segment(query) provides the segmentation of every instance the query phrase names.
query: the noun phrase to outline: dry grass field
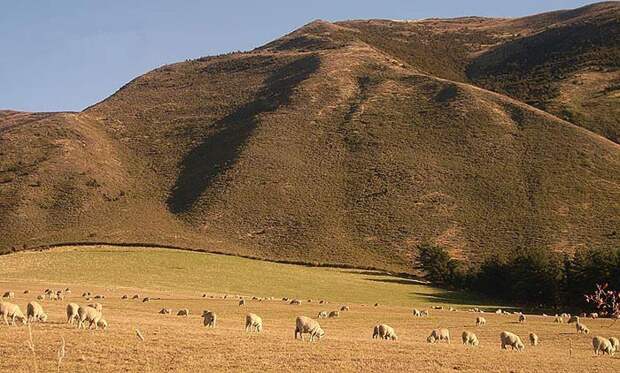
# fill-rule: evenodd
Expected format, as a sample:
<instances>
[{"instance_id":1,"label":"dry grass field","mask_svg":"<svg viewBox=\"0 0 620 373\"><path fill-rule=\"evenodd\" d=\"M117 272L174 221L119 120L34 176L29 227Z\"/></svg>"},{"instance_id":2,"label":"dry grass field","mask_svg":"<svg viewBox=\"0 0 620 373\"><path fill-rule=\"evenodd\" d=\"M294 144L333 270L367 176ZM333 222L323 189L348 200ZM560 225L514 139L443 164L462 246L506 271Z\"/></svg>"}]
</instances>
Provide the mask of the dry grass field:
<instances>
[{"instance_id":1,"label":"dry grass field","mask_svg":"<svg viewBox=\"0 0 620 373\"><path fill-rule=\"evenodd\" d=\"M124 249L106 247L60 248L42 252L21 252L0 257L0 290L14 290L15 300L25 311L26 304L46 288L72 288L72 294L63 301L41 301L49 316L48 323L32 325L34 354L27 346L29 328L0 326L0 371L35 371L57 371L57 354L62 338L66 341L65 356L59 369L64 372L109 371L149 372L170 371L352 371L501 371L610 372L620 368L620 357L594 357L591 347L591 335L620 336L620 324L605 320L585 320L592 332L590 336L577 335L573 325L553 324L553 318L529 315L526 324L518 324L516 315L485 314L488 326L477 328L474 324L476 313L467 312L466 295L450 294L407 280L361 271L294 266L200 253L157 249ZM87 303L80 295L86 290L105 295L103 312L110 325L109 330L78 330L64 323L64 307L69 302ZM318 343L295 341L293 335L296 315L315 316L321 310L333 310L346 303L352 308L338 318L319 321L327 335ZM498 335L503 330L510 330L521 336L525 343L530 330L541 337L541 346L526 346L524 353L500 350ZM378 323L386 323L394 327L400 338L396 341L371 340L372 326ZM450 344L427 344L426 337L434 327L449 327L454 341ZM244 317L248 311L261 315L265 330L258 335L243 331ZM467 348L461 344L460 335L463 330L475 331L481 341L478 348ZM200 315L205 308L219 314L216 329L203 328ZM190 317L157 314L162 307L191 309ZM141 300L120 300L123 294L162 298L144 304ZM429 318L413 318L411 307L430 309ZM239 306L237 297L222 298L222 294L243 295L249 300L245 306ZM301 298L302 305L290 305L279 299L284 296ZM431 309L436 304L456 307L456 312ZM261 297L274 296L277 300L250 300L253 295ZM142 331L144 342L137 338L135 329ZM318 304L318 299L327 299L328 304Z\"/></svg>"}]
</instances>

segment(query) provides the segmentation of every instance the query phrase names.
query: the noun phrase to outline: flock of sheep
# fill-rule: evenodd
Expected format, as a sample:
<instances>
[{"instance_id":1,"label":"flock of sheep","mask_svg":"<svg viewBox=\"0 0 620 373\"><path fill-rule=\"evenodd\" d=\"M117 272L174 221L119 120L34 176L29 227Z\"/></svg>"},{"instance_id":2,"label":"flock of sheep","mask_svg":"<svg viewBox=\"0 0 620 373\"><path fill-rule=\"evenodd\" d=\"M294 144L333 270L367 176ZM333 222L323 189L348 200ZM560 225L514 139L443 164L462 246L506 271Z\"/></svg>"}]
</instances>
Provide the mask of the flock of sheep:
<instances>
[{"instance_id":1,"label":"flock of sheep","mask_svg":"<svg viewBox=\"0 0 620 373\"><path fill-rule=\"evenodd\" d=\"M10 302L15 296L14 292L8 291L3 294L3 299L0 303L0 313L6 325L16 325L17 320L24 324L38 322L46 322L48 317L40 303L32 301L27 304L25 316L18 305ZM107 329L108 324L103 315L103 306L99 303L91 303L87 305L80 305L76 303L69 303L66 307L66 322L79 328ZM325 334L318 321L306 316L297 316L295 323L295 339L304 339L304 334L309 334L309 341L320 340ZM618 338L596 336L591 340L595 355L604 354L611 355L620 350L620 342ZM521 351L526 347L519 336L509 331L501 331L500 336L500 344L502 349L510 348L517 351ZM380 324L373 327L372 339L394 340L398 339L395 329L387 324ZM591 333L579 316L566 314L555 315L554 323L563 323L564 319L568 319L567 323L575 323L577 332L582 335ZM263 328L263 322L261 317L253 313L247 313L245 320L245 331L250 332L261 332ZM428 343L444 342L451 343L450 331L445 328L433 329L427 339ZM67 288L63 290L54 291L48 288L36 299L63 300L65 296L72 292ZM215 329L217 321L217 315L212 311L204 310L202 314L203 326ZM475 347L480 344L475 333L466 330L461 333L462 344ZM317 319L339 317L341 312L349 311L349 306L343 305L339 310L329 311L319 311ZM88 291L81 295L87 302L93 299L105 299L102 295L93 295ZM419 310L414 308L411 313L416 317L428 317L430 313L426 310ZM534 333L529 333L529 341L532 346L537 346L540 338ZM477 316L476 321L476 327L484 327L488 321L482 316ZM300 305L301 300L284 298L282 300L292 305ZM189 309L184 308L177 311L177 316L190 316ZM518 323L526 323L526 316L518 312ZM172 310L168 308L161 308L159 314L171 314ZM243 306L247 303L242 297L239 301L239 306ZM152 298L146 297L141 301L146 302L160 298ZM470 309L471 312L485 313L478 309ZM509 313L498 309L496 314ZM134 295L131 299L140 299L139 295ZM597 318L598 314L589 314L593 318ZM125 300L130 298L125 295L120 298ZM326 301L320 301L319 304L326 304ZM252 298L261 301L264 299ZM456 310L450 307L451 312ZM28 294L27 289L23 294Z\"/></svg>"}]
</instances>

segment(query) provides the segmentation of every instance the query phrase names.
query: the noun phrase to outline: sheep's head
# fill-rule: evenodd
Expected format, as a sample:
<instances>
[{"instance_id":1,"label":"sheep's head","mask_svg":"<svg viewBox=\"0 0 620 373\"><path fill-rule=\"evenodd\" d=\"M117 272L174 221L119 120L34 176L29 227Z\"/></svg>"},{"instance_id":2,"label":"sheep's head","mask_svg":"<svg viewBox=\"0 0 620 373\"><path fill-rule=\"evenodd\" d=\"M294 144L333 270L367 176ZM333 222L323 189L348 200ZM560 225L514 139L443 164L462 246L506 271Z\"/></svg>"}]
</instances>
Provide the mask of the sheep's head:
<instances>
[{"instance_id":1,"label":"sheep's head","mask_svg":"<svg viewBox=\"0 0 620 373\"><path fill-rule=\"evenodd\" d=\"M316 332L316 336L320 339L325 335L325 332L320 328L318 328Z\"/></svg>"},{"instance_id":2,"label":"sheep's head","mask_svg":"<svg viewBox=\"0 0 620 373\"><path fill-rule=\"evenodd\" d=\"M393 334L390 336L391 340L397 340L398 338L399 337L395 334Z\"/></svg>"},{"instance_id":3,"label":"sheep's head","mask_svg":"<svg viewBox=\"0 0 620 373\"><path fill-rule=\"evenodd\" d=\"M48 318L47 314L43 313L43 314L39 316L39 320L42 322L46 322Z\"/></svg>"},{"instance_id":4,"label":"sheep's head","mask_svg":"<svg viewBox=\"0 0 620 373\"><path fill-rule=\"evenodd\" d=\"M430 343L434 343L435 341L435 336L432 334L427 337L427 342Z\"/></svg>"},{"instance_id":5,"label":"sheep's head","mask_svg":"<svg viewBox=\"0 0 620 373\"><path fill-rule=\"evenodd\" d=\"M518 351L522 351L525 347L523 343L521 341L517 341L516 345L515 346Z\"/></svg>"},{"instance_id":6,"label":"sheep's head","mask_svg":"<svg viewBox=\"0 0 620 373\"><path fill-rule=\"evenodd\" d=\"M209 310L203 310L202 317L206 317L210 312Z\"/></svg>"}]
</instances>

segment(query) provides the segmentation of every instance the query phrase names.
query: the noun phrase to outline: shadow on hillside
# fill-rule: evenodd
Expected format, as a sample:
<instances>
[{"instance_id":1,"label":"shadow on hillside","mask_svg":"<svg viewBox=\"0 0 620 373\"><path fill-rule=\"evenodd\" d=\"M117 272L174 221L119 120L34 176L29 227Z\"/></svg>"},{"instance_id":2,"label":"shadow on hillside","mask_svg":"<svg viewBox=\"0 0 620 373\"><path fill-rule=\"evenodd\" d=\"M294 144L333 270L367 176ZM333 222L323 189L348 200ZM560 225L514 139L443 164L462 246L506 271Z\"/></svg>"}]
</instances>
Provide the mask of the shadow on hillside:
<instances>
[{"instance_id":1,"label":"shadow on hillside","mask_svg":"<svg viewBox=\"0 0 620 373\"><path fill-rule=\"evenodd\" d=\"M218 176L234 165L257 125L256 116L262 113L271 112L288 103L293 92L296 87L318 69L321 60L316 56L312 55L300 58L278 69L265 80L263 87L257 94L255 100L243 106L214 124L215 132L206 138L203 143L191 150L185 157L180 166L181 170L169 197L167 201L167 205L170 211L176 214L181 214L189 211L204 192L211 186Z\"/></svg>"}]
</instances>

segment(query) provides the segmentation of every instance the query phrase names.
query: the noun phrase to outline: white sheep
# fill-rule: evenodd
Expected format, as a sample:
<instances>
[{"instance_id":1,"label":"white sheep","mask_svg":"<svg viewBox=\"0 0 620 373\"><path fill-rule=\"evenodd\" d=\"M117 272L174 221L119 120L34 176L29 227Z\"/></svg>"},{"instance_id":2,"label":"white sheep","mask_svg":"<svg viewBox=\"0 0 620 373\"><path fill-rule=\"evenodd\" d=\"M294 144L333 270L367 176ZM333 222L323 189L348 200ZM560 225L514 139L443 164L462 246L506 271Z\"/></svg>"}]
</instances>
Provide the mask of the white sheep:
<instances>
[{"instance_id":1,"label":"white sheep","mask_svg":"<svg viewBox=\"0 0 620 373\"><path fill-rule=\"evenodd\" d=\"M103 316L101 312L94 308L89 306L84 307L80 306L78 310L79 319L78 328L82 328L86 329L86 322L89 323L88 327L89 329L93 327L97 329L101 320Z\"/></svg>"},{"instance_id":2,"label":"white sheep","mask_svg":"<svg viewBox=\"0 0 620 373\"><path fill-rule=\"evenodd\" d=\"M327 318L328 316L328 311L320 311L317 316L317 318L321 319L322 318Z\"/></svg>"},{"instance_id":3,"label":"white sheep","mask_svg":"<svg viewBox=\"0 0 620 373\"><path fill-rule=\"evenodd\" d=\"M173 311L169 308L163 308L158 312L161 314L171 314L172 312Z\"/></svg>"},{"instance_id":4,"label":"white sheep","mask_svg":"<svg viewBox=\"0 0 620 373\"><path fill-rule=\"evenodd\" d=\"M376 325L373 329L373 333L372 338L374 339L378 338L388 340L396 340L399 338L396 334L394 329L390 326L386 324L378 324L380 325Z\"/></svg>"},{"instance_id":5,"label":"white sheep","mask_svg":"<svg viewBox=\"0 0 620 373\"><path fill-rule=\"evenodd\" d=\"M337 311L333 311L329 312L328 317L331 318L336 318L340 316L340 312L336 310Z\"/></svg>"},{"instance_id":6,"label":"white sheep","mask_svg":"<svg viewBox=\"0 0 620 373\"><path fill-rule=\"evenodd\" d=\"M554 323L564 323L564 319L560 316L556 315L554 319Z\"/></svg>"},{"instance_id":7,"label":"white sheep","mask_svg":"<svg viewBox=\"0 0 620 373\"><path fill-rule=\"evenodd\" d=\"M424 310L420 311L420 316L423 317L428 317L429 315L429 311L427 310Z\"/></svg>"},{"instance_id":8,"label":"white sheep","mask_svg":"<svg viewBox=\"0 0 620 373\"><path fill-rule=\"evenodd\" d=\"M289 304L292 305L300 305L301 303L301 301L297 299L294 299L290 301Z\"/></svg>"},{"instance_id":9,"label":"white sheep","mask_svg":"<svg viewBox=\"0 0 620 373\"><path fill-rule=\"evenodd\" d=\"M74 303L69 303L66 308L67 322L69 324L73 324L75 320L79 322L79 316L78 311L80 307L78 304Z\"/></svg>"},{"instance_id":10,"label":"white sheep","mask_svg":"<svg viewBox=\"0 0 620 373\"><path fill-rule=\"evenodd\" d=\"M203 325L206 327L214 328L216 325L217 319L217 315L213 312L208 310L204 310L202 314L203 320Z\"/></svg>"},{"instance_id":11,"label":"white sheep","mask_svg":"<svg viewBox=\"0 0 620 373\"><path fill-rule=\"evenodd\" d=\"M463 331L462 336L462 341L464 345L473 346L478 346L479 344L478 338L477 338L476 334L473 333L468 331Z\"/></svg>"},{"instance_id":12,"label":"white sheep","mask_svg":"<svg viewBox=\"0 0 620 373\"><path fill-rule=\"evenodd\" d=\"M582 334L589 334L589 330L587 326L586 325L581 323L582 322L578 322L575 324L576 326L577 333Z\"/></svg>"},{"instance_id":13,"label":"white sheep","mask_svg":"<svg viewBox=\"0 0 620 373\"><path fill-rule=\"evenodd\" d=\"M539 343L539 338L536 334L531 332L530 334L529 332L529 339L532 346L537 346Z\"/></svg>"},{"instance_id":14,"label":"white sheep","mask_svg":"<svg viewBox=\"0 0 620 373\"><path fill-rule=\"evenodd\" d=\"M250 313L246 315L245 328L246 331L252 331L261 332L263 327L262 318L255 314L251 313Z\"/></svg>"},{"instance_id":15,"label":"white sheep","mask_svg":"<svg viewBox=\"0 0 620 373\"><path fill-rule=\"evenodd\" d=\"M522 351L525 347L520 338L520 337L513 333L506 331L500 333L501 348L506 350L509 345L513 350Z\"/></svg>"},{"instance_id":16,"label":"white sheep","mask_svg":"<svg viewBox=\"0 0 620 373\"><path fill-rule=\"evenodd\" d=\"M593 319L597 319L599 316L599 314L595 312L594 313L590 313L590 317Z\"/></svg>"},{"instance_id":17,"label":"white sheep","mask_svg":"<svg viewBox=\"0 0 620 373\"><path fill-rule=\"evenodd\" d=\"M8 302L0 302L0 316L1 314L6 325L9 325L9 320L11 321L10 325L14 325L16 324L15 320L19 320L22 324L26 324L27 320L23 313L18 305Z\"/></svg>"},{"instance_id":18,"label":"white sheep","mask_svg":"<svg viewBox=\"0 0 620 373\"><path fill-rule=\"evenodd\" d=\"M485 326L486 324L486 319L484 317L478 316L476 319L476 326Z\"/></svg>"},{"instance_id":19,"label":"white sheep","mask_svg":"<svg viewBox=\"0 0 620 373\"><path fill-rule=\"evenodd\" d=\"M526 320L526 316L524 314L520 314L518 320L519 323L524 323Z\"/></svg>"},{"instance_id":20,"label":"white sheep","mask_svg":"<svg viewBox=\"0 0 620 373\"><path fill-rule=\"evenodd\" d=\"M350 310L349 306L347 305L343 305L342 307L341 305L340 311L341 311L345 312Z\"/></svg>"},{"instance_id":21,"label":"white sheep","mask_svg":"<svg viewBox=\"0 0 620 373\"><path fill-rule=\"evenodd\" d=\"M140 298L141 297L137 294L134 294L132 298L132 300L136 300Z\"/></svg>"},{"instance_id":22,"label":"white sheep","mask_svg":"<svg viewBox=\"0 0 620 373\"><path fill-rule=\"evenodd\" d=\"M3 298L12 299L14 299L15 295L13 291L7 291L3 294Z\"/></svg>"},{"instance_id":23,"label":"white sheep","mask_svg":"<svg viewBox=\"0 0 620 373\"><path fill-rule=\"evenodd\" d=\"M177 313L177 316L189 316L190 314L190 313L189 309L185 308L184 309L180 309Z\"/></svg>"},{"instance_id":24,"label":"white sheep","mask_svg":"<svg viewBox=\"0 0 620 373\"><path fill-rule=\"evenodd\" d=\"M421 317L421 311L415 308L412 311L413 316L417 317Z\"/></svg>"},{"instance_id":25,"label":"white sheep","mask_svg":"<svg viewBox=\"0 0 620 373\"><path fill-rule=\"evenodd\" d=\"M305 316L298 316L296 319L295 338L296 340L298 335L303 340L303 334L306 333L310 334L310 341L314 341L315 337L320 340L325 334L325 333L317 321Z\"/></svg>"},{"instance_id":26,"label":"white sheep","mask_svg":"<svg viewBox=\"0 0 620 373\"><path fill-rule=\"evenodd\" d=\"M38 321L43 322L47 321L47 315L40 304L34 301L32 301L28 303L27 308L27 314L26 312L28 322L33 322Z\"/></svg>"},{"instance_id":27,"label":"white sheep","mask_svg":"<svg viewBox=\"0 0 620 373\"><path fill-rule=\"evenodd\" d=\"M620 351L620 341L618 338L614 337L610 337L609 340L613 348L614 352L616 352Z\"/></svg>"},{"instance_id":28,"label":"white sheep","mask_svg":"<svg viewBox=\"0 0 620 373\"><path fill-rule=\"evenodd\" d=\"M243 306L247 303L246 302L244 299L240 299L238 304L240 305L238 306Z\"/></svg>"},{"instance_id":29,"label":"white sheep","mask_svg":"<svg viewBox=\"0 0 620 373\"><path fill-rule=\"evenodd\" d=\"M595 336L592 341L592 343L595 355L599 355L599 353L611 355L613 355L615 351L615 349L610 340L606 338L598 336Z\"/></svg>"},{"instance_id":30,"label":"white sheep","mask_svg":"<svg viewBox=\"0 0 620 373\"><path fill-rule=\"evenodd\" d=\"M450 343L450 335L449 330L444 328L439 328L441 329L436 329L432 330L431 334L427 337L427 342L432 343L445 341L444 342Z\"/></svg>"},{"instance_id":31,"label":"white sheep","mask_svg":"<svg viewBox=\"0 0 620 373\"><path fill-rule=\"evenodd\" d=\"M128 294L127 296L126 294L122 296L121 299L121 300L125 300L129 299Z\"/></svg>"}]
</instances>

